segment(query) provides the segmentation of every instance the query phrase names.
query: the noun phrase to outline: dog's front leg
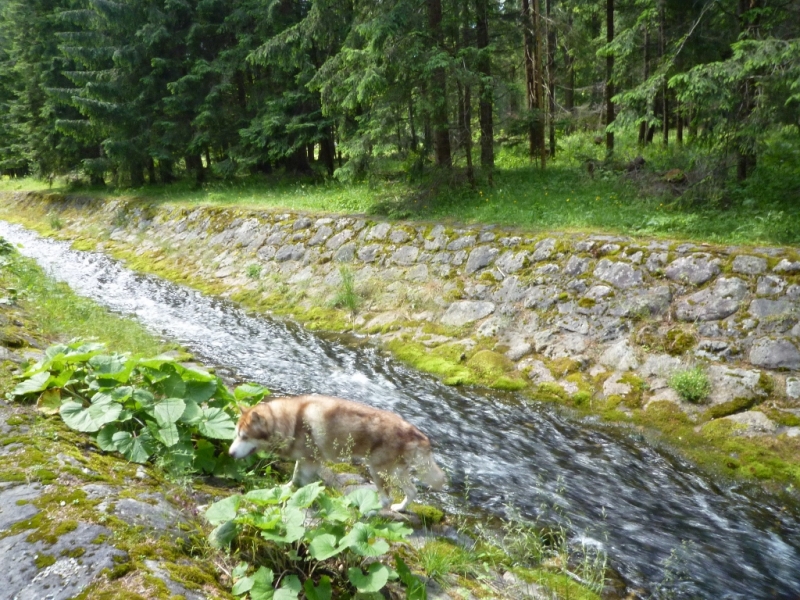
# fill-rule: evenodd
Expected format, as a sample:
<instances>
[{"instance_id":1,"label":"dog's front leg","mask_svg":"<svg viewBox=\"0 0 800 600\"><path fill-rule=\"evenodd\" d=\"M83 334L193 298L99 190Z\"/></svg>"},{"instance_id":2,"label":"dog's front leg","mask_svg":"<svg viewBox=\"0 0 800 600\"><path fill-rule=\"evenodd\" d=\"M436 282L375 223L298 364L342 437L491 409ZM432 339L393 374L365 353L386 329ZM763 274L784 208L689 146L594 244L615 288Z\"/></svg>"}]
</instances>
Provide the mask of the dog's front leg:
<instances>
[{"instance_id":1,"label":"dog's front leg","mask_svg":"<svg viewBox=\"0 0 800 600\"><path fill-rule=\"evenodd\" d=\"M296 463L292 478L292 484L297 487L301 487L314 481L317 477L319 466L317 463L299 458Z\"/></svg>"}]
</instances>

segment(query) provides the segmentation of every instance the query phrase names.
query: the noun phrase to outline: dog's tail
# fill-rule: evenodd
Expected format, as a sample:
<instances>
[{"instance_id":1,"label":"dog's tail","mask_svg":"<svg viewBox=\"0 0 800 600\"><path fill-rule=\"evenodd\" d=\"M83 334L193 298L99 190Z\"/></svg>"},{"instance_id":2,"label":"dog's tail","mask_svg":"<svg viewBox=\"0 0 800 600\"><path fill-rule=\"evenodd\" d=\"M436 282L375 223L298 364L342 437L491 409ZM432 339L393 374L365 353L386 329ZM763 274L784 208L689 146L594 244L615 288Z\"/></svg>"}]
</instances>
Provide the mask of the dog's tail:
<instances>
[{"instance_id":1,"label":"dog's tail","mask_svg":"<svg viewBox=\"0 0 800 600\"><path fill-rule=\"evenodd\" d=\"M419 459L416 465L417 477L424 483L433 489L438 491L443 489L447 481L446 475L442 469L436 463L429 449L421 449L418 454Z\"/></svg>"}]
</instances>

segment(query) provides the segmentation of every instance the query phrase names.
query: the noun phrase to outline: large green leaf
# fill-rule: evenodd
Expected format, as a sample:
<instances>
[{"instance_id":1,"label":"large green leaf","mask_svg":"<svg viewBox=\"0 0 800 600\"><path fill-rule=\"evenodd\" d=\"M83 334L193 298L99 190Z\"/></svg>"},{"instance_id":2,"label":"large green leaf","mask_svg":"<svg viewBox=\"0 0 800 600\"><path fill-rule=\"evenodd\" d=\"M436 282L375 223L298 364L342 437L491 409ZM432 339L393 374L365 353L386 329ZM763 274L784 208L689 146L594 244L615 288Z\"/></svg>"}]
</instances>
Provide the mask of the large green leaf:
<instances>
[{"instance_id":1,"label":"large green leaf","mask_svg":"<svg viewBox=\"0 0 800 600\"><path fill-rule=\"evenodd\" d=\"M301 591L301 584L297 575L289 575L284 577L281 583L281 587L274 592L273 600L297 600Z\"/></svg>"},{"instance_id":2,"label":"large green leaf","mask_svg":"<svg viewBox=\"0 0 800 600\"><path fill-rule=\"evenodd\" d=\"M366 488L358 488L345 497L351 505L358 507L359 512L363 515L373 512L381 511L382 507L378 494L373 490Z\"/></svg>"},{"instance_id":3,"label":"large green leaf","mask_svg":"<svg viewBox=\"0 0 800 600\"><path fill-rule=\"evenodd\" d=\"M210 438L228 440L235 438L235 423L231 418L222 408L203 408L203 418L198 424L198 431L203 435Z\"/></svg>"},{"instance_id":4,"label":"large green leaf","mask_svg":"<svg viewBox=\"0 0 800 600\"><path fill-rule=\"evenodd\" d=\"M170 423L163 427L159 427L157 431L158 433L157 438L168 448L172 447L179 443L180 439L179 431L174 423Z\"/></svg>"},{"instance_id":5,"label":"large green leaf","mask_svg":"<svg viewBox=\"0 0 800 600\"><path fill-rule=\"evenodd\" d=\"M231 520L232 521L226 521L217 526L209 535L209 542L212 547L221 549L228 548L239 532L239 527L236 522Z\"/></svg>"},{"instance_id":6,"label":"large green leaf","mask_svg":"<svg viewBox=\"0 0 800 600\"><path fill-rule=\"evenodd\" d=\"M389 545L384 539L375 537L375 530L369 525L362 522L356 522L352 530L340 540L340 546L350 548L359 555L367 557L376 557L385 554L389 549Z\"/></svg>"},{"instance_id":7,"label":"large green leaf","mask_svg":"<svg viewBox=\"0 0 800 600\"><path fill-rule=\"evenodd\" d=\"M190 400L198 404L205 402L214 396L214 395L217 390L217 384L216 380L206 381L198 381L190 380L185 383L185 392L184 396L187 401Z\"/></svg>"},{"instance_id":8,"label":"large green leaf","mask_svg":"<svg viewBox=\"0 0 800 600\"><path fill-rule=\"evenodd\" d=\"M342 552L344 548L338 547L336 536L329 534L322 534L313 538L309 545L309 552L312 558L321 561L326 560Z\"/></svg>"},{"instance_id":9,"label":"large green leaf","mask_svg":"<svg viewBox=\"0 0 800 600\"><path fill-rule=\"evenodd\" d=\"M95 376L100 379L108 379L120 382L127 382L133 369L136 365L138 361L125 356L117 355L97 355L88 360L89 364L94 370Z\"/></svg>"},{"instance_id":10,"label":"large green leaf","mask_svg":"<svg viewBox=\"0 0 800 600\"><path fill-rule=\"evenodd\" d=\"M323 575L320 579L318 586L314 586L312 579L307 579L304 584L304 591L308 600L332 600L332 588L330 578L327 576Z\"/></svg>"},{"instance_id":11,"label":"large green leaf","mask_svg":"<svg viewBox=\"0 0 800 600\"><path fill-rule=\"evenodd\" d=\"M166 398L155 405L153 409L154 416L160 427L166 427L177 422L182 416L187 406L185 401L180 398Z\"/></svg>"},{"instance_id":12,"label":"large green leaf","mask_svg":"<svg viewBox=\"0 0 800 600\"><path fill-rule=\"evenodd\" d=\"M180 375L185 382L213 382L216 386L216 376L204 370L196 368L188 368L180 367Z\"/></svg>"},{"instance_id":13,"label":"large green leaf","mask_svg":"<svg viewBox=\"0 0 800 600\"><path fill-rule=\"evenodd\" d=\"M14 388L11 393L12 396L22 396L31 393L36 393L44 391L48 387L51 377L50 373L47 371L42 371L23 381Z\"/></svg>"},{"instance_id":14,"label":"large green leaf","mask_svg":"<svg viewBox=\"0 0 800 600\"><path fill-rule=\"evenodd\" d=\"M42 392L37 402L37 410L43 413L51 416L58 413L63 400L61 394L61 390L57 388L52 388Z\"/></svg>"},{"instance_id":15,"label":"large green leaf","mask_svg":"<svg viewBox=\"0 0 800 600\"><path fill-rule=\"evenodd\" d=\"M324 485L319 482L315 482L298 489L292 496L286 505L298 508L305 508L309 507L324 489Z\"/></svg>"},{"instance_id":16,"label":"large green leaf","mask_svg":"<svg viewBox=\"0 0 800 600\"><path fill-rule=\"evenodd\" d=\"M159 382L157 385L163 395L167 397L184 397L186 390L186 384L180 376L179 374L173 371L167 378Z\"/></svg>"},{"instance_id":17,"label":"large green leaf","mask_svg":"<svg viewBox=\"0 0 800 600\"><path fill-rule=\"evenodd\" d=\"M245 498L256 504L263 505L274 505L283 502L289 498L292 494L290 485L276 486L272 488L252 490L245 494Z\"/></svg>"},{"instance_id":18,"label":"large green leaf","mask_svg":"<svg viewBox=\"0 0 800 600\"><path fill-rule=\"evenodd\" d=\"M203 412L199 405L194 401L188 398L185 402L185 408L183 413L180 417L181 422L191 425L195 425L203 419Z\"/></svg>"},{"instance_id":19,"label":"large green leaf","mask_svg":"<svg viewBox=\"0 0 800 600\"><path fill-rule=\"evenodd\" d=\"M73 401L67 401L62 404L59 411L65 423L73 429L83 432L97 432L104 424L116 421L122 410L122 406L108 399L93 403L85 409L81 403Z\"/></svg>"},{"instance_id":20,"label":"large green leaf","mask_svg":"<svg viewBox=\"0 0 800 600\"><path fill-rule=\"evenodd\" d=\"M235 518L242 499L241 495L235 494L214 503L208 507L205 513L205 517L208 522L213 525L217 525L225 521L231 520Z\"/></svg>"},{"instance_id":21,"label":"large green leaf","mask_svg":"<svg viewBox=\"0 0 800 600\"><path fill-rule=\"evenodd\" d=\"M361 568L355 567L348 569L348 578L352 584L356 587L359 592L377 592L384 587L388 580L390 572L386 566L378 562L373 562L369 566L365 575Z\"/></svg>"},{"instance_id":22,"label":"large green leaf","mask_svg":"<svg viewBox=\"0 0 800 600\"><path fill-rule=\"evenodd\" d=\"M275 593L273 588L274 574L270 569L262 566L252 575L253 584L250 590L250 596L251 600L273 600Z\"/></svg>"},{"instance_id":23,"label":"large green leaf","mask_svg":"<svg viewBox=\"0 0 800 600\"><path fill-rule=\"evenodd\" d=\"M269 395L269 390L265 387L257 384L249 383L236 387L234 391L234 397L237 403L245 403L249 405L255 404L261 400L267 395Z\"/></svg>"},{"instance_id":24,"label":"large green leaf","mask_svg":"<svg viewBox=\"0 0 800 600\"><path fill-rule=\"evenodd\" d=\"M140 408L146 409L151 407L155 402L155 398L153 394L149 391L141 388L135 388L132 393L132 397L136 402Z\"/></svg>"},{"instance_id":25,"label":"large green leaf","mask_svg":"<svg viewBox=\"0 0 800 600\"><path fill-rule=\"evenodd\" d=\"M101 450L108 452L117 451L117 447L113 440L113 435L119 431L119 429L116 423L110 423L103 426L99 431L96 437L96 440Z\"/></svg>"},{"instance_id":26,"label":"large green leaf","mask_svg":"<svg viewBox=\"0 0 800 600\"><path fill-rule=\"evenodd\" d=\"M154 451L154 445L153 440L148 431L144 430L138 436L134 436L130 433L126 431L117 432L112 437L113 442L119 451L129 460L136 463L145 463Z\"/></svg>"}]
</instances>

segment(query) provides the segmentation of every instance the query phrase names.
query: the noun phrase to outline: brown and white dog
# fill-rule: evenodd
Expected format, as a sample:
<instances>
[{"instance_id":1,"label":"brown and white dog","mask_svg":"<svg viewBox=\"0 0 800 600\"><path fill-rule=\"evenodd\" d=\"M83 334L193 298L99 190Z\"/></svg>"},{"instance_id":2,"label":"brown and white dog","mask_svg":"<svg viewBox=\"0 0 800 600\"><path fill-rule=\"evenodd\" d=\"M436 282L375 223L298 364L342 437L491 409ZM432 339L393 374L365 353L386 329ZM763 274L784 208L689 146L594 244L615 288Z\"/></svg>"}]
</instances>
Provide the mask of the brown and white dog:
<instances>
[{"instance_id":1,"label":"brown and white dog","mask_svg":"<svg viewBox=\"0 0 800 600\"><path fill-rule=\"evenodd\" d=\"M283 458L297 461L292 481L296 485L305 485L317 477L323 461L346 462L361 460L367 464L370 474L376 485L384 508L391 504L387 486L390 481L398 483L406 495L402 502L391 506L392 510L403 511L416 496L416 488L411 479L411 469L415 470L418 478L434 489L442 489L446 480L445 474L434 461L429 440L422 432L396 414L344 399L319 395L306 395L294 397L277 398L243 410L236 428L236 436L228 453L238 460L258 450L270 451Z\"/></svg>"}]
</instances>

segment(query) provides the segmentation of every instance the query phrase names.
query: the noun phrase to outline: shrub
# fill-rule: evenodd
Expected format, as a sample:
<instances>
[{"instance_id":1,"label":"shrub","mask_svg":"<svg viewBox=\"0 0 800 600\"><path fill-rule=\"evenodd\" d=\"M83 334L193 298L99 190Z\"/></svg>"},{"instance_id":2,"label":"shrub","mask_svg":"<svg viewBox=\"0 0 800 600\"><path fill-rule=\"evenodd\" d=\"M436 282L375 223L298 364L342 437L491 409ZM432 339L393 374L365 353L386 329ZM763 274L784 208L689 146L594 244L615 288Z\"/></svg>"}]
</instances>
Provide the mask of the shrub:
<instances>
[{"instance_id":1,"label":"shrub","mask_svg":"<svg viewBox=\"0 0 800 600\"><path fill-rule=\"evenodd\" d=\"M694 403L699 403L705 400L708 396L711 390L711 384L705 371L700 367L695 367L691 369L681 370L674 373L669 380L669 384L679 395L684 400Z\"/></svg>"}]
</instances>

